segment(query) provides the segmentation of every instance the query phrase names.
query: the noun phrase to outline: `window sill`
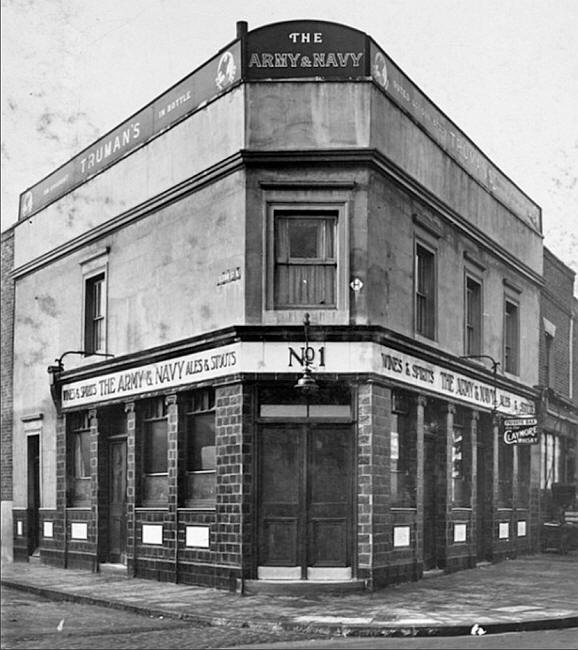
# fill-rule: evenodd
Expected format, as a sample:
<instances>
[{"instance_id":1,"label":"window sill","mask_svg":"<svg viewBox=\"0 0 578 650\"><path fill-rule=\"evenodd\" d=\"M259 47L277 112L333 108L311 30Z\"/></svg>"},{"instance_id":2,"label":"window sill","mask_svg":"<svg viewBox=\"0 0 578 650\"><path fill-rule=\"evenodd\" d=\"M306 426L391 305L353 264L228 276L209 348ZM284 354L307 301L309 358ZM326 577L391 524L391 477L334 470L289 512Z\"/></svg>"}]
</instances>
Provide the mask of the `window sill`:
<instances>
[{"instance_id":1,"label":"window sill","mask_svg":"<svg viewBox=\"0 0 578 650\"><path fill-rule=\"evenodd\" d=\"M274 309L264 309L262 318L263 324L272 325L302 325L305 313L309 313L311 322L313 326L322 325L349 325L349 310L331 307L324 308L314 307L309 308L303 307L298 308Z\"/></svg>"}]
</instances>

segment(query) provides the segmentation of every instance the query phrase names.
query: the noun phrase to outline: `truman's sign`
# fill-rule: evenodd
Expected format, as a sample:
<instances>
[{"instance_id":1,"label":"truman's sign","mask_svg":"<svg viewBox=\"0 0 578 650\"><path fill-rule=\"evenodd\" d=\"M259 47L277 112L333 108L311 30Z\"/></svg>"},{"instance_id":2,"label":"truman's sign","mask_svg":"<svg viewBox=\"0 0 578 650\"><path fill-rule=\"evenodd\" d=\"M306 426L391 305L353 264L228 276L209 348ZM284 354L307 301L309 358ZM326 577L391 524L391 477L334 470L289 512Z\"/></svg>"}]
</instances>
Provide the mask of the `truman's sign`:
<instances>
[{"instance_id":1,"label":"truman's sign","mask_svg":"<svg viewBox=\"0 0 578 650\"><path fill-rule=\"evenodd\" d=\"M534 414L534 403L519 395L500 389L496 392L493 386L384 346L370 342L332 342L306 345L277 342L239 342L225 346L83 380L62 384L62 405L63 409L79 407L113 399L127 399L156 390L175 389L199 382L241 373L300 373L306 358L314 371L334 374L375 373L416 389L420 389L490 411L495 405L500 414L526 416Z\"/></svg>"},{"instance_id":2,"label":"truman's sign","mask_svg":"<svg viewBox=\"0 0 578 650\"><path fill-rule=\"evenodd\" d=\"M97 141L47 177L24 192L20 198L20 220L29 217L130 153L190 113L199 108L240 79L241 75L241 46L238 40L226 50L217 55L127 120Z\"/></svg>"}]
</instances>

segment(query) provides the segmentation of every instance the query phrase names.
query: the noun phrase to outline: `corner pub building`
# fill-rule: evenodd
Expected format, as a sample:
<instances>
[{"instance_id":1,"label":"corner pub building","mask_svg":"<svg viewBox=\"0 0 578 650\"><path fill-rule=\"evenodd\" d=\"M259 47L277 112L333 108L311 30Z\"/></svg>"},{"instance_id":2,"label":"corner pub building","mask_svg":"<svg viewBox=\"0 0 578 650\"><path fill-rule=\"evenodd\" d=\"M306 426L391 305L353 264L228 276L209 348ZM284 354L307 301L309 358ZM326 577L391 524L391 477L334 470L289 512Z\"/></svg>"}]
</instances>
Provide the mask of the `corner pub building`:
<instances>
[{"instance_id":1,"label":"corner pub building","mask_svg":"<svg viewBox=\"0 0 578 650\"><path fill-rule=\"evenodd\" d=\"M134 576L250 592L276 583L374 589L439 570L450 572L537 549L539 531L539 448L536 428L503 431L506 422L537 423L538 324L543 252L540 208L497 168L364 32L330 22L297 20L253 29L239 21L236 38L207 62L23 194L14 239L15 323L14 339L13 524L15 560L39 556L41 562L96 571L112 563Z\"/></svg>"}]
</instances>

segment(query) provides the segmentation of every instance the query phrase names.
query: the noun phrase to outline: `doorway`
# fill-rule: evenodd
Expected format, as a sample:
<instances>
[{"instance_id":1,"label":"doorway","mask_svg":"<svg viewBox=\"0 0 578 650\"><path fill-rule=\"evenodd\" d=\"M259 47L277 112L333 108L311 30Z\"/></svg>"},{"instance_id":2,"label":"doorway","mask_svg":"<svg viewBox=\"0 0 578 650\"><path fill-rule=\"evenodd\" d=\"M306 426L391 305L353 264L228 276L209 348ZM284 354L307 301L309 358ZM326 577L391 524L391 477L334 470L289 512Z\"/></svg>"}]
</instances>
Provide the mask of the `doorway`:
<instances>
[{"instance_id":1,"label":"doorway","mask_svg":"<svg viewBox=\"0 0 578 650\"><path fill-rule=\"evenodd\" d=\"M437 528L437 523L438 519L437 514L438 501L437 494L438 489L437 472L437 456L436 452L437 446L436 436L434 432L426 431L424 435L424 503L423 538L424 570L438 569Z\"/></svg>"},{"instance_id":2,"label":"doorway","mask_svg":"<svg viewBox=\"0 0 578 650\"><path fill-rule=\"evenodd\" d=\"M352 578L351 562L352 508L351 492L353 455L352 450L353 433L351 425L309 424L269 425L262 428L260 438L259 537L258 577L264 579L325 580L343 580Z\"/></svg>"},{"instance_id":3,"label":"doorway","mask_svg":"<svg viewBox=\"0 0 578 650\"><path fill-rule=\"evenodd\" d=\"M476 484L477 488L476 503L476 553L478 562L482 562L489 559L490 553L488 547L488 530L491 531L491 521L488 520L489 511L488 494L488 490L491 490L491 480L488 474L488 454L489 452L486 437L484 435L485 426L480 426L477 441L477 471ZM483 425L486 421L479 421Z\"/></svg>"},{"instance_id":4,"label":"doorway","mask_svg":"<svg viewBox=\"0 0 578 650\"><path fill-rule=\"evenodd\" d=\"M126 438L109 439L108 454L108 465L109 471L108 482L109 530L108 541L108 562L115 563L126 563L126 485L127 481L126 470L126 451L127 447Z\"/></svg>"},{"instance_id":5,"label":"doorway","mask_svg":"<svg viewBox=\"0 0 578 650\"><path fill-rule=\"evenodd\" d=\"M40 543L40 519L39 515L40 501L40 437L37 433L36 435L28 435L27 440L27 489L28 519L28 556L35 555L39 549Z\"/></svg>"}]
</instances>

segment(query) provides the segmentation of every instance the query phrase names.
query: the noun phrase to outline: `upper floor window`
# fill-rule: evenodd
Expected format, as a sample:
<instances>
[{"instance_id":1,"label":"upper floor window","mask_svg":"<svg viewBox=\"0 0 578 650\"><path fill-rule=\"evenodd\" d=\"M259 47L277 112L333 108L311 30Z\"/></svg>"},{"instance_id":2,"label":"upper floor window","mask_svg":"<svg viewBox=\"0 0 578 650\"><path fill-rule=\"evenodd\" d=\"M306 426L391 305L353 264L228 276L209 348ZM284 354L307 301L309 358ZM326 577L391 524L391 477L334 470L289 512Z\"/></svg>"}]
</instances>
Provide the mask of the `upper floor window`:
<instances>
[{"instance_id":1,"label":"upper floor window","mask_svg":"<svg viewBox=\"0 0 578 650\"><path fill-rule=\"evenodd\" d=\"M273 304L274 308L337 308L337 255L336 248L337 210L307 209L275 209L274 214L274 251Z\"/></svg>"},{"instance_id":2,"label":"upper floor window","mask_svg":"<svg viewBox=\"0 0 578 650\"><path fill-rule=\"evenodd\" d=\"M84 350L89 353L101 352L105 352L105 274L102 272L85 280L85 325Z\"/></svg>"},{"instance_id":3,"label":"upper floor window","mask_svg":"<svg viewBox=\"0 0 578 650\"><path fill-rule=\"evenodd\" d=\"M506 372L513 374L518 374L519 370L519 312L518 305L510 300L506 299L504 310L504 368Z\"/></svg>"},{"instance_id":4,"label":"upper floor window","mask_svg":"<svg viewBox=\"0 0 578 650\"><path fill-rule=\"evenodd\" d=\"M435 266L435 253L418 243L415 250L415 325L416 333L431 339L435 339L435 329L436 323L435 312L436 308L435 291L436 287Z\"/></svg>"},{"instance_id":5,"label":"upper floor window","mask_svg":"<svg viewBox=\"0 0 578 650\"><path fill-rule=\"evenodd\" d=\"M465 349L464 351L466 355L477 355L481 354L482 342L482 285L472 277L466 276L466 283L465 306Z\"/></svg>"}]
</instances>

